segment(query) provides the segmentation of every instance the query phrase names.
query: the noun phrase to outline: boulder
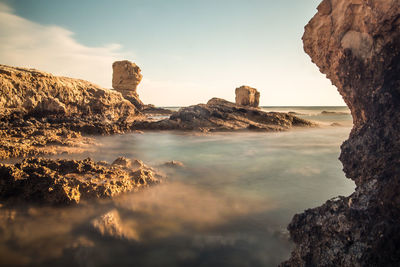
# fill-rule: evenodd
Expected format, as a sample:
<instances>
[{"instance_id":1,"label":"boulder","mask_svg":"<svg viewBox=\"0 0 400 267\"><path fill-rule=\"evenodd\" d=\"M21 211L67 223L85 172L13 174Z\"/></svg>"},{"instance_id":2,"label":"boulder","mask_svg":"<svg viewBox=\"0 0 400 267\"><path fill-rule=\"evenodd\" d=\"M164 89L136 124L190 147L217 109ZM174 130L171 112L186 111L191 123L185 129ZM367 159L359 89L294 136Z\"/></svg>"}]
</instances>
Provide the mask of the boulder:
<instances>
[{"instance_id":1,"label":"boulder","mask_svg":"<svg viewBox=\"0 0 400 267\"><path fill-rule=\"evenodd\" d=\"M259 102L260 94L257 90L257 89L247 86L242 86L237 88L236 88L235 92L236 96L235 101L237 105L256 107L260 106L259 105Z\"/></svg>"},{"instance_id":2,"label":"boulder","mask_svg":"<svg viewBox=\"0 0 400 267\"><path fill-rule=\"evenodd\" d=\"M134 63L127 60L117 61L112 64L113 70L112 85L115 90L121 93L123 97L127 99L139 109L142 109L144 105L139 98L139 96L136 89L142 79L141 69Z\"/></svg>"},{"instance_id":3,"label":"boulder","mask_svg":"<svg viewBox=\"0 0 400 267\"><path fill-rule=\"evenodd\" d=\"M328 201L320 207L307 210L303 213L295 215L288 228L292 239L296 245L289 260L281 266L398 266L400 259L400 226L398 222L400 217L400 169L399 165L400 137L400 18L400 2L396 0L365 1L357 0L325 0L318 6L318 12L306 26L303 41L305 51L319 68L334 84L351 110L354 124L348 140L342 144L340 158L346 176L354 181L357 186L354 193L346 197L339 197Z\"/></svg>"}]
</instances>

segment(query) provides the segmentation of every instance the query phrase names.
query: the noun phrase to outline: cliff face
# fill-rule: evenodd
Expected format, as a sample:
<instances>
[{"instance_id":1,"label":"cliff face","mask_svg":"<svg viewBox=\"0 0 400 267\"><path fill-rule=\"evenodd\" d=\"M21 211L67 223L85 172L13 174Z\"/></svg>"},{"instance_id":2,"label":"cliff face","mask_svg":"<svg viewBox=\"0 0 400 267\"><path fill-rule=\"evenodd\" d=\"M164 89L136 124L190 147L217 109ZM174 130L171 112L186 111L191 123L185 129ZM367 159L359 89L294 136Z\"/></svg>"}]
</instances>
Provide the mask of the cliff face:
<instances>
[{"instance_id":1,"label":"cliff face","mask_svg":"<svg viewBox=\"0 0 400 267\"><path fill-rule=\"evenodd\" d=\"M318 12L305 28L303 39L305 52L309 54L313 61L338 89L352 113L354 125L349 138L342 146L341 160L347 177L355 181L357 188L351 196L328 201L323 206L295 216L288 228L296 245L290 260L282 265L289 266L391 266L400 263L400 227L398 223L400 218L400 108L400 0L325 0L318 6Z\"/></svg>"},{"instance_id":2,"label":"cliff face","mask_svg":"<svg viewBox=\"0 0 400 267\"><path fill-rule=\"evenodd\" d=\"M16 68L3 65L0 65L0 116L5 117L11 114L16 113L23 115L42 116L46 116L55 114L67 117L92 118L107 120L111 122L134 120L139 113L137 109L130 102L126 100L118 93L111 90L104 89L87 81L63 77L59 77L43 72L31 69Z\"/></svg>"}]
</instances>

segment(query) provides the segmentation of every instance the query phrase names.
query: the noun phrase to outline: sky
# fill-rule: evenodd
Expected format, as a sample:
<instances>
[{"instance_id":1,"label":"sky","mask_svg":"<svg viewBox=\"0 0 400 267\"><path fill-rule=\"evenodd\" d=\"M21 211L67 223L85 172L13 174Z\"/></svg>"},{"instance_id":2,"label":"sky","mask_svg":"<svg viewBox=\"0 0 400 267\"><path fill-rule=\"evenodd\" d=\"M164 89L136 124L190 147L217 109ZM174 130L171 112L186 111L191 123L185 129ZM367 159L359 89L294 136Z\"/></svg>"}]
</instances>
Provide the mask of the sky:
<instances>
[{"instance_id":1,"label":"sky","mask_svg":"<svg viewBox=\"0 0 400 267\"><path fill-rule=\"evenodd\" d=\"M112 63L117 60L129 60L136 63L142 70L143 79L138 88L138 92L143 102L163 106L184 106L207 102L211 97L220 97L234 102L236 86L247 85L257 88L261 92L260 105L269 106L302 106L345 105L340 95L304 52L301 39L305 26L315 13L320 0L131 0L69 0L0 0L0 64L33 68L59 75L88 80L106 88L111 88Z\"/></svg>"}]
</instances>

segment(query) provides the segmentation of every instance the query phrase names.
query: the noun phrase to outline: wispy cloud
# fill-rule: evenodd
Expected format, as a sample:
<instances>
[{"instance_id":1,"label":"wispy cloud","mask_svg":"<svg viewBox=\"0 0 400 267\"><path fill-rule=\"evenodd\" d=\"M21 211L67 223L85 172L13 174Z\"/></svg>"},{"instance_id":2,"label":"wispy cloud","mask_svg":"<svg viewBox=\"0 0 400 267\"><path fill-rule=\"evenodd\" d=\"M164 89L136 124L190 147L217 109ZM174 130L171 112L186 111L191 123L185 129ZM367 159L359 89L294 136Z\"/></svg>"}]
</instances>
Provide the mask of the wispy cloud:
<instances>
[{"instance_id":1,"label":"wispy cloud","mask_svg":"<svg viewBox=\"0 0 400 267\"><path fill-rule=\"evenodd\" d=\"M74 33L62 27L54 26L42 25L20 17L14 13L13 9L4 3L0 3L0 64L40 69L58 75L84 79L98 84L104 87L111 87L112 62L116 60L128 58L130 54L121 51L121 45L112 43L104 46L96 47L90 47L82 44L74 39Z\"/></svg>"}]
</instances>

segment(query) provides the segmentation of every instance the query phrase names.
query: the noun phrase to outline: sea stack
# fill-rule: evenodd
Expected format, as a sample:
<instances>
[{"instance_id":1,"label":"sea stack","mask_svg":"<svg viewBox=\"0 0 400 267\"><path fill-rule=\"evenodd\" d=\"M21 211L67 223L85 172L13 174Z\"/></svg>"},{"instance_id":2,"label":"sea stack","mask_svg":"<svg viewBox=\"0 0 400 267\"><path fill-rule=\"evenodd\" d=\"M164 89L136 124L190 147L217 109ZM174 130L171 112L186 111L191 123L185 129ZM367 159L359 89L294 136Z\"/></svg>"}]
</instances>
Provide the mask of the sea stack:
<instances>
[{"instance_id":1,"label":"sea stack","mask_svg":"<svg viewBox=\"0 0 400 267\"><path fill-rule=\"evenodd\" d=\"M112 66L113 68L113 72L112 85L115 90L121 93L124 98L128 100L133 104L140 110L143 108L143 104L139 97L136 89L142 79L141 69L134 63L127 60L119 61L114 62Z\"/></svg>"},{"instance_id":2,"label":"sea stack","mask_svg":"<svg viewBox=\"0 0 400 267\"><path fill-rule=\"evenodd\" d=\"M257 89L247 86L243 86L236 88L235 92L236 96L235 100L237 105L248 106L253 107L257 107L259 106L259 102L260 94Z\"/></svg>"},{"instance_id":3,"label":"sea stack","mask_svg":"<svg viewBox=\"0 0 400 267\"><path fill-rule=\"evenodd\" d=\"M296 246L289 261L285 262L281 266L398 266L400 259L400 196L400 165L399 161L400 141L400 22L400 4L398 0L361 1L357 0L325 0L318 6L318 12L305 28L303 39L305 51L319 68L332 82L336 86L352 113L354 125L348 140L343 143L340 159L346 176L354 181L357 187L352 195L329 200L323 206L308 210L295 216L288 228L292 239Z\"/></svg>"}]
</instances>

